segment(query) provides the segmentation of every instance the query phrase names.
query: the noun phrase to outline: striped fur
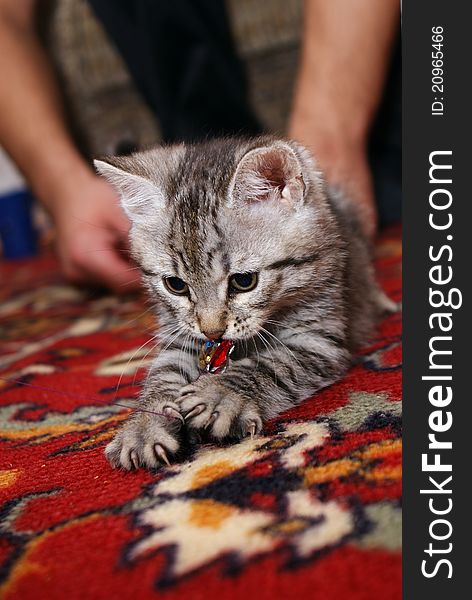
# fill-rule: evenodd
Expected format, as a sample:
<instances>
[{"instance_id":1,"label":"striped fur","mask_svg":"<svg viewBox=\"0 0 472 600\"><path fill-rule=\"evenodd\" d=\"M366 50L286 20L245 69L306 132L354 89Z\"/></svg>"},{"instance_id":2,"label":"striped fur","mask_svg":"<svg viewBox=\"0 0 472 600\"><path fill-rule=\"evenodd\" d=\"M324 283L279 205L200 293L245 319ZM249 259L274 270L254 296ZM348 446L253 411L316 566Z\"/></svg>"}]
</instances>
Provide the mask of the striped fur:
<instances>
[{"instance_id":1,"label":"striped fur","mask_svg":"<svg viewBox=\"0 0 472 600\"><path fill-rule=\"evenodd\" d=\"M157 148L124 158L114 158L96 162L97 168L119 191L123 207L132 221L130 238L133 255L140 266L163 332L161 348L149 372L140 402L159 416L136 411L106 450L112 464L126 468L141 466L153 467L177 452L187 430L204 430L215 438L240 437L258 432L266 420L340 378L348 368L354 350L369 337L379 313L382 296L375 283L368 248L350 204L327 189L309 153L295 142L266 137L251 139L221 139L199 144ZM207 330L220 330L236 344L229 369L224 374L198 377L196 352ZM233 273L258 272L258 285L252 292L230 294L227 281ZM189 297L171 295L163 284L163 277L177 276L189 284Z\"/></svg>"}]
</instances>

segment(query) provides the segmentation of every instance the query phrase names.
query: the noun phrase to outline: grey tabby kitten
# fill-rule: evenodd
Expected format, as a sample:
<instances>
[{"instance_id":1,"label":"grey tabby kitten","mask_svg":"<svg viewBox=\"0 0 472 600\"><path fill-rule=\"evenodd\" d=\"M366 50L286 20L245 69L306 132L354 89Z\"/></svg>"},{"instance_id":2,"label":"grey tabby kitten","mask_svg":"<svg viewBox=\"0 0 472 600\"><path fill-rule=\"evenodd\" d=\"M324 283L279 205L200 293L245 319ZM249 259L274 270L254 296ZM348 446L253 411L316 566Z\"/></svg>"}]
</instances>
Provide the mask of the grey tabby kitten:
<instances>
[{"instance_id":1,"label":"grey tabby kitten","mask_svg":"<svg viewBox=\"0 0 472 600\"><path fill-rule=\"evenodd\" d=\"M124 468L155 467L178 453L185 432L204 429L214 440L258 434L264 422L342 377L350 365L353 351L368 339L382 310L394 308L375 283L368 246L362 234L351 204L328 192L309 152L297 143L269 137L250 139L227 139L157 148L125 157L95 161L97 170L116 188L131 222L130 242L133 256L141 268L163 332L168 334L150 368L139 403L145 411L134 412L105 450L111 465ZM199 376L197 352L204 340L231 339L235 344L229 367L223 374Z\"/></svg>"}]
</instances>

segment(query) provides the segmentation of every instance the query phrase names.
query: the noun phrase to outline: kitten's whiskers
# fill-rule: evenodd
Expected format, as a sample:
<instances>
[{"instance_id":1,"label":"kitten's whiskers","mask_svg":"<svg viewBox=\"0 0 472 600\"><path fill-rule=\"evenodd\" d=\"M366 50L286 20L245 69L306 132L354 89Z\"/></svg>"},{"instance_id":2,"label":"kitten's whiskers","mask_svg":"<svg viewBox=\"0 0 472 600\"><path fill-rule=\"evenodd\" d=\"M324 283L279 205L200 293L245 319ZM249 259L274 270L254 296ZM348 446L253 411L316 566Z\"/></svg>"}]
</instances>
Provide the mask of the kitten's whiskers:
<instances>
[{"instance_id":1,"label":"kitten's whiskers","mask_svg":"<svg viewBox=\"0 0 472 600\"><path fill-rule=\"evenodd\" d=\"M266 328L262 327L262 331L263 331L269 335L273 340L282 346L282 347L297 364L301 367L303 367L303 365L300 360L296 357L292 350L277 337L268 330Z\"/></svg>"}]
</instances>

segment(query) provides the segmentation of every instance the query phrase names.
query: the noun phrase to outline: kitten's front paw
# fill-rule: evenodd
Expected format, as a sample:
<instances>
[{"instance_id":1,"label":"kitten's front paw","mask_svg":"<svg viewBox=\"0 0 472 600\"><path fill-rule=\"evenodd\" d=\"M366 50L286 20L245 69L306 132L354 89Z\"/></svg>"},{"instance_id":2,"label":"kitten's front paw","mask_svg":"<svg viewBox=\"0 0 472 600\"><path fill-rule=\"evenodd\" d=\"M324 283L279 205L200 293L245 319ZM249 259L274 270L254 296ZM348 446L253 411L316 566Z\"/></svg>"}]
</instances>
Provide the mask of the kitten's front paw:
<instances>
[{"instance_id":1,"label":"kitten's front paw","mask_svg":"<svg viewBox=\"0 0 472 600\"><path fill-rule=\"evenodd\" d=\"M197 381L183 388L179 400L181 411L189 428L207 430L214 438L221 439L229 436L241 438L249 435L253 436L261 431L263 424L259 409L255 402L234 392L227 389L216 380L209 381L205 376Z\"/></svg>"},{"instance_id":2,"label":"kitten's front paw","mask_svg":"<svg viewBox=\"0 0 472 600\"><path fill-rule=\"evenodd\" d=\"M164 463L170 465L170 459L179 449L180 445L178 437L181 424L178 418L167 417L159 415L148 414L143 412L134 414L124 425L105 449L106 456L112 466L129 470L141 467L154 468ZM171 406L173 412L178 410L176 406Z\"/></svg>"}]
</instances>

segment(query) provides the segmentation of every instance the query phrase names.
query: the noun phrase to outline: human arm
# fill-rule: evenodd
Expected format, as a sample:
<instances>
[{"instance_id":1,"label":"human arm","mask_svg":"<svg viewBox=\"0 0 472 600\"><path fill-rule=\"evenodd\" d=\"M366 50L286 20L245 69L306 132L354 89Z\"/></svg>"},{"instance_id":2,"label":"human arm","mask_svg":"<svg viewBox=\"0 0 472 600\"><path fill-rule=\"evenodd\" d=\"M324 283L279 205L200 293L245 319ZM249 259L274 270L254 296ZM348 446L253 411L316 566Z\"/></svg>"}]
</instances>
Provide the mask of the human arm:
<instances>
[{"instance_id":1,"label":"human arm","mask_svg":"<svg viewBox=\"0 0 472 600\"><path fill-rule=\"evenodd\" d=\"M372 181L367 156L368 135L381 98L390 60L391 52L399 22L400 8L398 0L328 0L305 0L303 41L301 59L289 127L289 135L312 149L329 183L343 187L357 204L367 233L373 236L376 226L376 212Z\"/></svg>"},{"instance_id":2,"label":"human arm","mask_svg":"<svg viewBox=\"0 0 472 600\"><path fill-rule=\"evenodd\" d=\"M0 0L0 67L3 83L0 87L0 143L13 158L25 176L36 196L52 215L57 228L57 249L64 273L76 283L93 282L121 291L136 287L139 280L136 272L130 269L130 264L119 251L125 245L129 223L120 207L115 193L109 185L96 175L77 149L68 130L58 87L45 53L38 39L35 28L35 0Z\"/></svg>"}]
</instances>

